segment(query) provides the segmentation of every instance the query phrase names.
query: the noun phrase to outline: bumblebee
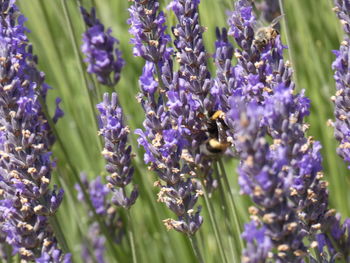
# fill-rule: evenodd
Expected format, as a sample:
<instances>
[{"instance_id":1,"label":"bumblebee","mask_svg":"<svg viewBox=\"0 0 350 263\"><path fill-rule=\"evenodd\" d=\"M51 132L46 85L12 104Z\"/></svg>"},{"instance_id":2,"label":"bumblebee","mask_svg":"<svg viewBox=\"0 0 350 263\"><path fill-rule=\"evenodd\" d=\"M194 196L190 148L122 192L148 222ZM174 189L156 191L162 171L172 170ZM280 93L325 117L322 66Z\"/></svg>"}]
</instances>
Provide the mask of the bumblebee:
<instances>
[{"instance_id":1,"label":"bumblebee","mask_svg":"<svg viewBox=\"0 0 350 263\"><path fill-rule=\"evenodd\" d=\"M227 150L230 145L230 143L226 142L221 142L218 140L214 138L209 138L206 142L205 146L207 151L210 155L221 154L222 154Z\"/></svg>"},{"instance_id":2,"label":"bumblebee","mask_svg":"<svg viewBox=\"0 0 350 263\"><path fill-rule=\"evenodd\" d=\"M225 113L220 110L213 112L209 113L209 118L207 121L206 126L208 138L201 146L201 151L207 155L214 155L221 154L225 153L228 148L231 144L227 141L227 137L226 132L229 129L225 122Z\"/></svg>"},{"instance_id":3,"label":"bumblebee","mask_svg":"<svg viewBox=\"0 0 350 263\"><path fill-rule=\"evenodd\" d=\"M281 15L277 17L276 17L269 26L265 27L260 27L262 28L257 29L255 34L253 44L261 50L262 49L269 43L275 39L279 34L278 30L275 28L278 23L282 18L285 15Z\"/></svg>"}]
</instances>

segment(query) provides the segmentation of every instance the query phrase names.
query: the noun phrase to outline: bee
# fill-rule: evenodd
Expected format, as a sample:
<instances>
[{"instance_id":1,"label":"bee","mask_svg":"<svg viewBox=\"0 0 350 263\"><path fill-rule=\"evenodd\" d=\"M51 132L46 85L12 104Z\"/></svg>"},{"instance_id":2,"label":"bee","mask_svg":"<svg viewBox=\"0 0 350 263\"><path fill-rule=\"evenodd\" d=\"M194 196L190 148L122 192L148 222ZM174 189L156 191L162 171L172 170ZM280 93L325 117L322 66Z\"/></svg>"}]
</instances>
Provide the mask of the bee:
<instances>
[{"instance_id":1,"label":"bee","mask_svg":"<svg viewBox=\"0 0 350 263\"><path fill-rule=\"evenodd\" d=\"M209 118L206 123L208 139L201 145L201 151L205 154L210 156L213 155L222 154L226 152L226 150L232 145L227 140L226 131L229 129L225 122L225 113L220 110L209 113Z\"/></svg>"},{"instance_id":2,"label":"bee","mask_svg":"<svg viewBox=\"0 0 350 263\"><path fill-rule=\"evenodd\" d=\"M204 152L209 155L212 155L221 154L225 153L228 148L231 144L227 142L221 142L217 139L213 138L209 138L206 142Z\"/></svg>"},{"instance_id":3,"label":"bee","mask_svg":"<svg viewBox=\"0 0 350 263\"><path fill-rule=\"evenodd\" d=\"M256 47L261 50L262 49L269 43L275 39L279 34L278 29L277 31L276 26L281 19L282 19L284 15L280 15L273 20L270 25L266 27L262 27L256 30L256 31L253 43Z\"/></svg>"}]
</instances>

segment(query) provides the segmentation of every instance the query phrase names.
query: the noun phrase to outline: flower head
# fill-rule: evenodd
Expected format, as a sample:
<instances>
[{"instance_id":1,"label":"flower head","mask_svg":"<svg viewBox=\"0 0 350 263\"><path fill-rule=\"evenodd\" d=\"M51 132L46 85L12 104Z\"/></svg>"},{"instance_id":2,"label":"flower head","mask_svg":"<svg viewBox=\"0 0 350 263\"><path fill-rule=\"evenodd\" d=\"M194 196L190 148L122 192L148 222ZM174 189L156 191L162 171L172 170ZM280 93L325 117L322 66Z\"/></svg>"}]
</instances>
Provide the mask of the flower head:
<instances>
[{"instance_id":1,"label":"flower head","mask_svg":"<svg viewBox=\"0 0 350 263\"><path fill-rule=\"evenodd\" d=\"M43 112L40 100L45 101L46 94L48 87L44 82L44 74L36 69L36 60L25 34L28 30L23 25L25 18L20 13L13 1L1 0L0 33L0 61L1 65L0 76L1 81L0 86L1 99L0 104L0 124L2 128L0 132L1 141L0 148L0 189L1 194L0 207L0 229L6 236L6 242L12 246L14 253L18 253L23 260L43 262L69 262L70 255L64 255L60 249L48 221L50 217L56 212L63 198L63 190L55 187L52 191L49 187L51 179L51 174L54 164L51 160L51 154L50 149L54 141L47 119ZM55 116L55 122L62 113Z\"/></svg>"},{"instance_id":2,"label":"flower head","mask_svg":"<svg viewBox=\"0 0 350 263\"><path fill-rule=\"evenodd\" d=\"M83 36L83 44L81 48L86 57L85 61L88 65L87 71L91 74L95 74L99 82L104 85L113 86L119 82L121 70L125 63L121 57L121 53L117 47L119 41L111 35L112 31L110 28L105 30L104 26L96 16L95 8L92 8L90 14L81 6L81 12L83 16L87 29Z\"/></svg>"},{"instance_id":3,"label":"flower head","mask_svg":"<svg viewBox=\"0 0 350 263\"><path fill-rule=\"evenodd\" d=\"M350 74L349 56L350 30L350 5L348 1L338 0L340 1L335 1L335 10L342 23L345 33L345 37L340 46L339 50L334 51L336 58L332 65L333 70L335 71L334 76L337 91L334 97L332 97L335 107L334 113L335 117L335 121L334 126L336 139L341 143L337 149L337 153L348 163L350 163L350 126L349 121L350 115L348 99L350 95L350 89L347 85Z\"/></svg>"},{"instance_id":4,"label":"flower head","mask_svg":"<svg viewBox=\"0 0 350 263\"><path fill-rule=\"evenodd\" d=\"M156 0L145 1L139 0L134 0L133 5L129 8L130 18L128 22L130 25L129 33L135 37L130 41L134 46L133 51L134 55L142 57L146 60L157 64L163 59L164 55L168 52L167 48L167 44L170 40L170 36L165 33L166 28L165 21L165 16L163 12L159 12L159 2Z\"/></svg>"},{"instance_id":5,"label":"flower head","mask_svg":"<svg viewBox=\"0 0 350 263\"><path fill-rule=\"evenodd\" d=\"M256 257L258 255L262 257L258 260L266 260L270 252L273 253L272 247L277 248L278 253L273 254L273 258L278 261L291 262L301 262L301 258L306 254L306 248L302 240L308 234L303 229L293 205L289 200L289 195L288 190L291 185L291 178L286 177L286 171L288 164L288 153L285 146L277 142L269 143L266 137L268 136L268 130L264 123L264 119L266 115L266 108L255 103L250 103L247 105L239 101L240 97L231 99L232 109L229 113L230 122L235 129L237 138L236 147L240 154L241 163L238 169L239 175L239 183L241 187L242 193L249 195L257 206L249 209L254 221L249 224L255 228L247 228L243 236L247 240L248 244L247 248L244 253L245 262L259 262ZM278 101L277 94L270 102ZM262 241L267 247L260 247ZM256 226L260 226L260 230L256 230Z\"/></svg>"},{"instance_id":6,"label":"flower head","mask_svg":"<svg viewBox=\"0 0 350 263\"><path fill-rule=\"evenodd\" d=\"M145 149L145 162L149 164L151 170L155 170L162 181L157 181L156 185L160 187L160 191L158 195L158 201L163 202L178 216L178 220L170 219L164 220L166 227L172 229L192 235L197 231L202 223L202 218L199 214L200 208L195 207L197 199L203 193L200 185L196 178L195 166L205 170L201 164L205 162L201 160L200 146L207 138L205 132L201 132L201 126L203 121L196 117L197 113L204 112L204 99L209 93L210 76L206 66L207 55L204 49L202 35L204 28L199 25L198 12L198 1L173 1L170 6L176 14L179 23L174 29L176 52L181 69L179 72L174 72L172 59L169 55L166 48L153 48L151 43L167 43L171 38L164 34L165 27L157 22L157 18L163 17L163 13L158 11L159 5L158 1L135 1L130 9L131 17L131 28L130 32L134 34L135 54L143 56L147 61L140 79L141 93L138 98L146 114L146 119L144 123L145 131L135 130L139 137L138 141ZM152 28L153 34L148 34L147 28ZM145 50L149 50L148 55L143 55ZM210 169L206 169L208 173L210 179ZM192 40L187 40L190 34ZM185 34L185 27L189 30ZM143 38L139 36L147 36Z\"/></svg>"},{"instance_id":7,"label":"flower head","mask_svg":"<svg viewBox=\"0 0 350 263\"><path fill-rule=\"evenodd\" d=\"M135 186L129 198L126 194L125 189L131 181L133 176L134 170L131 164L131 146L127 145L129 129L123 122L123 113L118 101L117 94L112 92L111 99L108 93L104 93L104 101L96 106L100 113L100 123L101 125L100 134L103 138L105 142L104 148L102 154L107 162L106 169L110 176L107 178L109 185L113 192L113 203L118 206L129 208L134 204L138 195L138 191Z\"/></svg>"},{"instance_id":8,"label":"flower head","mask_svg":"<svg viewBox=\"0 0 350 263\"><path fill-rule=\"evenodd\" d=\"M279 36L268 39L262 46L261 41L257 41L258 32L254 30L254 19L250 5L246 0L241 0L236 3L236 9L229 20L231 27L230 34L234 37L240 48L234 52L239 61L236 66L237 72L241 72L240 77L235 83L228 124L234 132L235 144L242 160L239 170L240 177L239 181L243 193L250 195L257 207L250 210L255 221L259 222L265 233L271 240L278 253L272 255L275 259L299 262L305 256L306 248L302 241L303 236L307 236L312 240L316 239L315 232L320 231L327 232L333 217L324 216L329 214L327 182L323 181L322 160L320 152L321 146L319 142L314 141L312 137L307 137L306 133L309 126L303 119L309 114L309 99L305 97L303 92L295 94L295 86L292 80L292 71L288 62L284 62L282 52L285 47L281 44ZM257 247L250 244L245 253L247 262L255 262L252 247L257 251ZM279 217L291 220L277 223ZM274 225L285 226L279 229L271 226L271 221ZM275 205L281 209L277 211L271 211ZM292 234L293 228L300 236ZM287 213L281 217L278 213ZM288 248L288 252L283 250Z\"/></svg>"}]
</instances>

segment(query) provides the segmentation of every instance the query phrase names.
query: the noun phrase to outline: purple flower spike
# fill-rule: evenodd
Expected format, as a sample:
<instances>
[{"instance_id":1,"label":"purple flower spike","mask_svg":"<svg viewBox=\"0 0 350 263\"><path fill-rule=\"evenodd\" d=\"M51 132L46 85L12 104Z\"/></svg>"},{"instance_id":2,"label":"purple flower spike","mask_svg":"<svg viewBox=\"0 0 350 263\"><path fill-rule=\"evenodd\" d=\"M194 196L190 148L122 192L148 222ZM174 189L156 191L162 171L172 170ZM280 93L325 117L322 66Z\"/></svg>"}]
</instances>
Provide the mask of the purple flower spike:
<instances>
[{"instance_id":1,"label":"purple flower spike","mask_svg":"<svg viewBox=\"0 0 350 263\"><path fill-rule=\"evenodd\" d=\"M174 12L177 17L178 23L172 30L175 37L174 43L177 50L177 58L180 65L180 69L179 73L182 80L185 81L184 86L192 93L195 99L199 100L199 102L203 103L209 92L211 82L210 78L210 74L207 68L207 63L208 55L205 49L202 36L205 31L205 28L199 24L199 14L198 10L199 0L173 0L169 6ZM204 108L200 110L204 113Z\"/></svg>"},{"instance_id":2,"label":"purple flower spike","mask_svg":"<svg viewBox=\"0 0 350 263\"><path fill-rule=\"evenodd\" d=\"M247 247L242 257L242 262L244 263L248 262L252 262L256 263L263 262L264 259L268 258L268 254L272 248L272 242L270 238L266 235L266 231L267 231L265 227L259 227L259 222L253 221L245 225L244 233L242 233L242 237L247 241Z\"/></svg>"},{"instance_id":3,"label":"purple flower spike","mask_svg":"<svg viewBox=\"0 0 350 263\"><path fill-rule=\"evenodd\" d=\"M94 8L92 8L90 14L81 6L81 12L88 30L83 35L83 44L81 48L86 57L85 61L88 65L87 71L91 74L95 74L97 76L97 80L103 85L112 86L119 82L121 71L125 63L121 57L121 53L116 46L119 44L119 41L111 35L112 31L110 28L105 31L104 25L96 18L96 13Z\"/></svg>"},{"instance_id":4,"label":"purple flower spike","mask_svg":"<svg viewBox=\"0 0 350 263\"><path fill-rule=\"evenodd\" d=\"M54 164L51 160L51 149L54 139L41 105L40 100L45 100L48 87L44 82L44 74L36 69L36 58L25 34L29 31L23 26L25 19L13 1L1 0L0 5L0 81L0 124L1 128L0 137L0 231L4 236L7 243L12 246L14 253L19 255L22 260L26 261L49 262L70 262L70 254L64 255L60 248L49 224L49 217L54 215L63 199L63 190L50 189L51 174ZM53 122L62 116L62 111L58 109Z\"/></svg>"},{"instance_id":5,"label":"purple flower spike","mask_svg":"<svg viewBox=\"0 0 350 263\"><path fill-rule=\"evenodd\" d=\"M157 200L164 203L177 215L178 219L167 219L163 221L167 228L192 235L198 230L203 221L200 215L200 207L196 207L197 198L203 194L200 183L196 179L195 167L201 165L199 145L207 139L205 132L200 131L202 120L196 117L199 112L204 111L203 107L204 103L197 95L192 95L192 88L199 91L204 85L205 94L209 93L209 85L205 79L209 76L205 63L200 67L197 62L193 69L189 68L194 76L186 75L173 71L173 62L170 54L171 50L166 48L166 44L170 41L170 37L164 34L165 28L164 24L165 20L163 13L159 11L159 1L133 1L133 6L129 9L131 16L129 22L131 26L130 32L135 36L133 40L135 55L141 56L147 61L140 80L141 93L138 98L146 114L146 119L143 124L146 131L138 130L134 132L139 135L138 143L143 146L146 152L144 158L150 169L156 171L161 181L155 183L160 189ZM190 17L191 30L196 30L193 34L199 34L195 38L195 42L184 43L189 47L195 44L199 47L195 55L201 54L201 62L207 59L203 49L201 33L198 29L203 30L198 24L198 18L197 1L191 7ZM195 132L188 127L198 130L198 138L192 139ZM177 46L179 54L185 52L184 47ZM179 19L183 20L184 16L177 12ZM183 43L185 35L178 35ZM185 24L178 25L179 30ZM186 67L181 61L181 67ZM197 60L191 56L192 61ZM205 171L210 173L210 168ZM198 80L194 80L196 75ZM195 85L191 86L192 81Z\"/></svg>"},{"instance_id":6,"label":"purple flower spike","mask_svg":"<svg viewBox=\"0 0 350 263\"><path fill-rule=\"evenodd\" d=\"M123 113L118 101L117 94L112 92L111 99L108 93L105 93L103 102L97 105L97 107L100 113L100 122L101 124L100 135L104 138L105 144L102 154L107 162L106 169L110 175L107 179L109 183L108 187L112 189L113 193L113 197L112 202L116 205L126 208L130 208L135 202L138 196L138 191L135 186L128 198L125 187L131 182L133 176L134 170L131 164L132 153L131 152L131 146L126 145L129 132L129 128L123 124Z\"/></svg>"},{"instance_id":7,"label":"purple flower spike","mask_svg":"<svg viewBox=\"0 0 350 263\"><path fill-rule=\"evenodd\" d=\"M288 190L291 185L291 180L286 176L285 171L288 161L288 153L285 146L280 144L276 141L270 144L266 138L268 134L268 129L263 124L265 114L265 108L254 103L250 103L246 106L240 101L240 97L233 97L231 101L232 109L227 115L236 131L236 147L240 154L241 162L238 170L239 174L239 182L242 193L249 195L257 206L249 209L253 221L247 226L243 236L249 244L244 252L244 262L265 262L268 258L272 258L279 262L302 262L302 258L306 255L307 251L302 240L308 233L304 230L292 203L289 202L289 195ZM272 248L276 248L277 252L274 254ZM274 100L278 100L278 96L275 96ZM257 226L262 229L257 230Z\"/></svg>"},{"instance_id":8,"label":"purple flower spike","mask_svg":"<svg viewBox=\"0 0 350 263\"><path fill-rule=\"evenodd\" d=\"M325 222L324 227L323 234L318 235L318 249L321 254L326 254L325 252L328 250L330 261L328 262L335 262L334 260L339 258L343 258L347 263L350 259L350 218L346 219L342 224L340 214L333 210L329 210L325 215L324 220Z\"/></svg>"},{"instance_id":9,"label":"purple flower spike","mask_svg":"<svg viewBox=\"0 0 350 263\"><path fill-rule=\"evenodd\" d=\"M257 33L254 29L255 20L250 3L245 0L238 0L235 5L236 9L232 14L229 20L230 28L229 34L234 37L239 47L234 51L238 62L232 71L236 77L234 82L229 86L229 79L221 78L224 86L232 87L231 109L228 118L228 125L234 132L232 136L242 161L239 170L239 181L243 193L251 196L257 207L250 209L253 219L271 241L273 248L267 256L281 262L301 262L307 251L301 238L308 237L312 242L313 248L317 243L317 234L321 232L326 243L330 243L328 239L333 225L338 221L338 229L344 228L337 219L334 212L328 208L328 197L327 182L323 181L322 162L320 151L322 145L306 135L309 126L303 119L309 114L310 100L305 97L303 92L295 95L295 86L292 80L292 70L288 62L283 61L283 45L278 34L264 42L260 41ZM349 253L348 249L344 249L344 240L348 237L345 231L332 231L338 235L334 242L338 251L328 246L329 258L321 250L324 261L334 258L335 253L341 253L346 258ZM246 233L244 236L249 244L244 254L246 262L258 262L255 257L259 252L258 242ZM298 229L291 233L291 229ZM266 137L272 142L268 143ZM279 218L283 220L276 223Z\"/></svg>"},{"instance_id":10,"label":"purple flower spike","mask_svg":"<svg viewBox=\"0 0 350 263\"><path fill-rule=\"evenodd\" d=\"M167 54L167 44L170 40L170 36L164 33L166 29L165 22L165 17L163 12L159 12L159 2L155 0L144 1L142 0L133 0L133 5L129 8L130 18L128 22L130 25L129 33L135 37L130 41L134 46L133 51L134 55L142 57L146 60L156 64L162 60L166 52Z\"/></svg>"},{"instance_id":11,"label":"purple flower spike","mask_svg":"<svg viewBox=\"0 0 350 263\"><path fill-rule=\"evenodd\" d=\"M294 89L294 84L292 81L292 70L289 62L283 60L283 51L286 47L282 45L280 37L275 30L271 38L266 41L261 41L257 35L256 24L256 20L253 13L251 4L246 0L240 0L235 3L235 10L230 16L228 20L230 27L228 34L234 38L239 47L235 49L234 55L238 62L234 70L236 74L236 86L231 88L238 94L244 97L245 100L256 101L264 105L265 98L269 97L273 92L273 87L283 84L287 89L290 85Z\"/></svg>"},{"instance_id":12,"label":"purple flower spike","mask_svg":"<svg viewBox=\"0 0 350 263\"><path fill-rule=\"evenodd\" d=\"M333 62L332 67L335 71L334 76L337 91L334 97L332 97L335 107L334 115L336 119L334 125L336 138L340 143L337 152L349 165L350 163L350 113L349 109L350 105L349 99L350 95L350 89L348 86L350 74L349 54L350 48L350 2L343 0L335 1L335 10L343 26L345 37L341 44L340 49L334 52L336 56L336 60Z\"/></svg>"},{"instance_id":13,"label":"purple flower spike","mask_svg":"<svg viewBox=\"0 0 350 263\"><path fill-rule=\"evenodd\" d=\"M218 27L216 30L216 35L217 39L215 43L215 50L214 59L217 70L216 71L216 76L215 83L212 87L210 92L212 97L216 101L214 108L226 112L229 110L228 99L232 95L237 84L235 83L239 78L238 74L235 72L231 62L233 57L234 50L233 45L229 42L226 28L223 28L221 32Z\"/></svg>"}]
</instances>

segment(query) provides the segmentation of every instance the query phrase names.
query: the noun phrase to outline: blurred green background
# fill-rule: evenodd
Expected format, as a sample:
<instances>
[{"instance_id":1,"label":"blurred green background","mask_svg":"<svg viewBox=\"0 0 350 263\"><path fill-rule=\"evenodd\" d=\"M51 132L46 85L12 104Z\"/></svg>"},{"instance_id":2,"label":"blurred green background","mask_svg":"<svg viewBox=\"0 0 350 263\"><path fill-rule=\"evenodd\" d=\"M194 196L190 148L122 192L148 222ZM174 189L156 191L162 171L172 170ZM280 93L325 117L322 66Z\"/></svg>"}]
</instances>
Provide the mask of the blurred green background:
<instances>
[{"instance_id":1,"label":"blurred green background","mask_svg":"<svg viewBox=\"0 0 350 263\"><path fill-rule=\"evenodd\" d=\"M87 232L89 217L86 207L76 200L76 194L74 173L85 171L91 178L105 174L104 169L104 162L100 153L102 149L95 121L95 109L90 106L102 100L101 93L107 89L99 87L99 93L89 92L94 81L85 71L85 66L81 64L82 55L78 53L84 28L78 7L81 3L86 7L96 6L98 16L105 25L112 28L114 36L120 40L120 47L127 63L122 73L121 80L116 89L125 113L128 124L132 130L142 127L143 112L135 97L139 90L138 81L144 61L132 55L127 20L129 15L127 9L130 4L128 0L86 0L82 1L68 0L17 0L21 10L28 19L26 25L31 31L29 37L39 58L39 68L46 73L47 82L53 89L49 92L50 110L54 110L54 99L58 96L62 98L62 106L66 116L60 120L56 128L62 142L55 145L54 152L58 166L55 172L55 182L63 187L66 193L64 201L57 216L69 248L73 252L74 262L81 262L80 253L80 245L82 238ZM340 24L332 10L332 2L327 0L283 0L285 15L281 32L283 39L288 33L289 48L285 55L292 61L295 72L295 80L299 90L304 89L312 101L311 114L308 120L311 124L309 135L322 142L325 174L329 183L331 206L337 209L345 218L350 216L349 198L350 174L342 160L335 153L337 143L333 137L333 128L326 126L327 119L333 118L333 106L330 99L335 89L331 64L334 58L331 50L338 49L342 36ZM132 131L130 140L137 154L135 161L139 168L135 175L135 180L140 189L140 197L131 210L132 224L135 237L137 255L139 262L194 262L194 257L189 242L185 236L174 231L167 232L163 225L162 220L173 216L163 204L157 202L157 189L152 185L156 178L143 164L142 150L137 148L136 137ZM209 29L204 35L206 47L211 54L214 50L215 26L226 27L227 10L232 9L233 1L223 0L202 0L200 6L201 23ZM218 262L219 253L205 205L202 213L204 217L204 223L197 235L201 250L207 262ZM235 161L226 161L225 164L241 220L248 222L247 208L250 204L247 198L239 195ZM211 197L220 229L220 235L228 257L234 257L230 252L231 241L224 223L224 212L220 206L220 198L217 192ZM131 252L126 237L117 250L119 260L110 258L108 262L131 262ZM168 24L175 24L175 17L167 11ZM161 1L164 8L170 0Z\"/></svg>"}]
</instances>

